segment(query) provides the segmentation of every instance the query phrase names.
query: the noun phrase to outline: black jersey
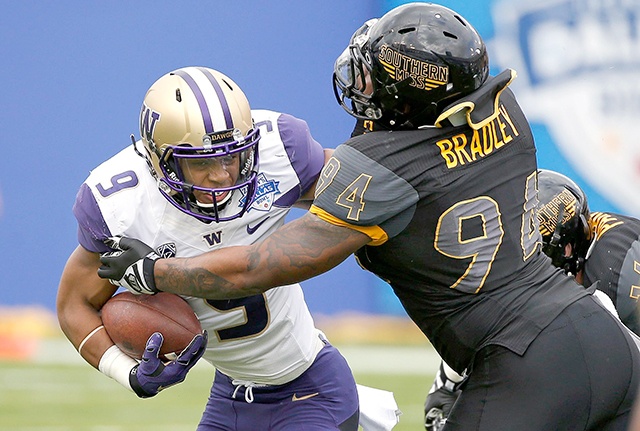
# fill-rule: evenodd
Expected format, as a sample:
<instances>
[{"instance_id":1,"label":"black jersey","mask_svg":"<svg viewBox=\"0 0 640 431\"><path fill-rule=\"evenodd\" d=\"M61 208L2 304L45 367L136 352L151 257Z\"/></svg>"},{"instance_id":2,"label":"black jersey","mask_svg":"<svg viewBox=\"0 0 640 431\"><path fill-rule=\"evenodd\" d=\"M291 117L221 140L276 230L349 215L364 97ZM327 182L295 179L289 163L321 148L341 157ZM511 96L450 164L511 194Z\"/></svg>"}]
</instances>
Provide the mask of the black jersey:
<instances>
[{"instance_id":1,"label":"black jersey","mask_svg":"<svg viewBox=\"0 0 640 431\"><path fill-rule=\"evenodd\" d=\"M353 138L338 147L322 174L311 211L328 221L365 232L373 241L355 254L361 265L390 283L409 315L427 336L445 361L459 372L468 367L476 351L489 344L501 345L521 355L537 334L567 306L588 293L551 264L541 250L541 239L534 211L537 205L536 180L537 167L535 149L530 127L513 94L508 88L512 75L507 71L487 82L483 87L445 111L439 120L439 126L405 131L373 131ZM454 116L461 111L466 113L466 124L456 126Z\"/></svg>"},{"instance_id":2,"label":"black jersey","mask_svg":"<svg viewBox=\"0 0 640 431\"><path fill-rule=\"evenodd\" d=\"M591 214L590 223L594 239L588 253L584 268L584 285L588 286L599 280L597 287L611 298L622 322L635 333L640 335L640 326L638 304L638 298L640 294L640 220L631 217L615 214L595 212Z\"/></svg>"},{"instance_id":3,"label":"black jersey","mask_svg":"<svg viewBox=\"0 0 640 431\"><path fill-rule=\"evenodd\" d=\"M378 124L370 120L366 120L358 119L351 134L351 137L359 136L360 135L374 131L386 130L385 128Z\"/></svg>"}]
</instances>

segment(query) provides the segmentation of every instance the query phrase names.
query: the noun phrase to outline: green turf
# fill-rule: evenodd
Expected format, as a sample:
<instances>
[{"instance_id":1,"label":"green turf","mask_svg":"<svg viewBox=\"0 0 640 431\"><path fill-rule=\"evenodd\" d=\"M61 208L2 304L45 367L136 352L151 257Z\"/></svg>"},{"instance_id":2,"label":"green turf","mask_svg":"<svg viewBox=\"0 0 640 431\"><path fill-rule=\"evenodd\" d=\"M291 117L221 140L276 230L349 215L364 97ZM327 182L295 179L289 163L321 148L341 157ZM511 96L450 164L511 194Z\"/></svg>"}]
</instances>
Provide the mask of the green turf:
<instances>
[{"instance_id":1,"label":"green turf","mask_svg":"<svg viewBox=\"0 0 640 431\"><path fill-rule=\"evenodd\" d=\"M48 365L0 362L0 430L25 431L139 431L143 430L166 431L195 430L210 389L214 369L207 366L193 368L183 384L170 388L153 398L142 400L87 365ZM356 374L357 383L393 391L403 415L394 431L422 430L422 406L425 390L432 381L432 376L420 375L409 375L393 376L374 374Z\"/></svg>"},{"instance_id":2,"label":"green turf","mask_svg":"<svg viewBox=\"0 0 640 431\"><path fill-rule=\"evenodd\" d=\"M427 392L433 381L434 376L420 375L404 375L358 374L356 372L355 376L358 383L369 386L392 391L402 413L399 424L394 429L394 431L417 431L424 430L424 401Z\"/></svg>"}]
</instances>

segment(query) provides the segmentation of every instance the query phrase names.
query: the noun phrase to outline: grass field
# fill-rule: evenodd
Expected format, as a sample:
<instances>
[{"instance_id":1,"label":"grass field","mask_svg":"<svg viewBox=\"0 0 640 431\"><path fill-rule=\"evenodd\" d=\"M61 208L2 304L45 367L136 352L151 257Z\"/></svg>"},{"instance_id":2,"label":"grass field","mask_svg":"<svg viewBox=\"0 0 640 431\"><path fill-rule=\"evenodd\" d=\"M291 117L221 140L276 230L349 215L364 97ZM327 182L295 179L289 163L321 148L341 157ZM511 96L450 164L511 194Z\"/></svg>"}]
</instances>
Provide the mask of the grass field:
<instances>
[{"instance_id":1,"label":"grass field","mask_svg":"<svg viewBox=\"0 0 640 431\"><path fill-rule=\"evenodd\" d=\"M198 422L209 392L214 369L208 365L197 366L192 370L183 384L171 388L151 399L141 400L83 362L69 361L39 363L0 361L0 431L138 431L143 430L166 431L194 430ZM344 346L340 347L352 366L358 383L394 392L398 404L403 413L394 431L422 430L422 405L426 391L434 378L429 372L437 367L429 358L426 362L422 352L413 348L404 350L398 347L376 348L378 353L359 347Z\"/></svg>"}]
</instances>

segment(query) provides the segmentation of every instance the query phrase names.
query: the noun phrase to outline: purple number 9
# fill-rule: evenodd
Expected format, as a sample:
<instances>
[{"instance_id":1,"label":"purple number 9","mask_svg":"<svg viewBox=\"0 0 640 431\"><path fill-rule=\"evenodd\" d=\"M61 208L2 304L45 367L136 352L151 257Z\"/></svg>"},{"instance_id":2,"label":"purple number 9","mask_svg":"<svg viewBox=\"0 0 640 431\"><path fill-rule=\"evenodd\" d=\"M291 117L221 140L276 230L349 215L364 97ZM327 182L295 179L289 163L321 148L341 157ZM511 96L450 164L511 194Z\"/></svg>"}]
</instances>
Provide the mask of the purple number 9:
<instances>
[{"instance_id":1,"label":"purple number 9","mask_svg":"<svg viewBox=\"0 0 640 431\"><path fill-rule=\"evenodd\" d=\"M104 188L100 183L95 186L103 197L107 197L123 189L135 187L138 183L138 179L134 171L129 170L119 174L115 175L111 179L111 183L110 187Z\"/></svg>"}]
</instances>

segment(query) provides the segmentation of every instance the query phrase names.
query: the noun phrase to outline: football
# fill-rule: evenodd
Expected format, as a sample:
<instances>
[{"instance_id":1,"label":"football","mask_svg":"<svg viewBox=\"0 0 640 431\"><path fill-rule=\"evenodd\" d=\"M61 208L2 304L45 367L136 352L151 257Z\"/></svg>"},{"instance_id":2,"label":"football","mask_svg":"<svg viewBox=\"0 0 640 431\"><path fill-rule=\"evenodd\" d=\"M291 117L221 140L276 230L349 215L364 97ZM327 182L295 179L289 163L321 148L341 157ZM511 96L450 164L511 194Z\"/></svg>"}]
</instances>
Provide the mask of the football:
<instances>
[{"instance_id":1,"label":"football","mask_svg":"<svg viewBox=\"0 0 640 431\"><path fill-rule=\"evenodd\" d=\"M114 342L123 352L136 359L141 359L148 339L154 332L162 333L164 340L160 352L163 359L174 359L191 341L195 335L202 333L202 328L198 319L191 307L184 299L177 295L165 292L161 292L154 295L135 295L127 291L116 294L104 304L101 313L104 328Z\"/></svg>"}]
</instances>

